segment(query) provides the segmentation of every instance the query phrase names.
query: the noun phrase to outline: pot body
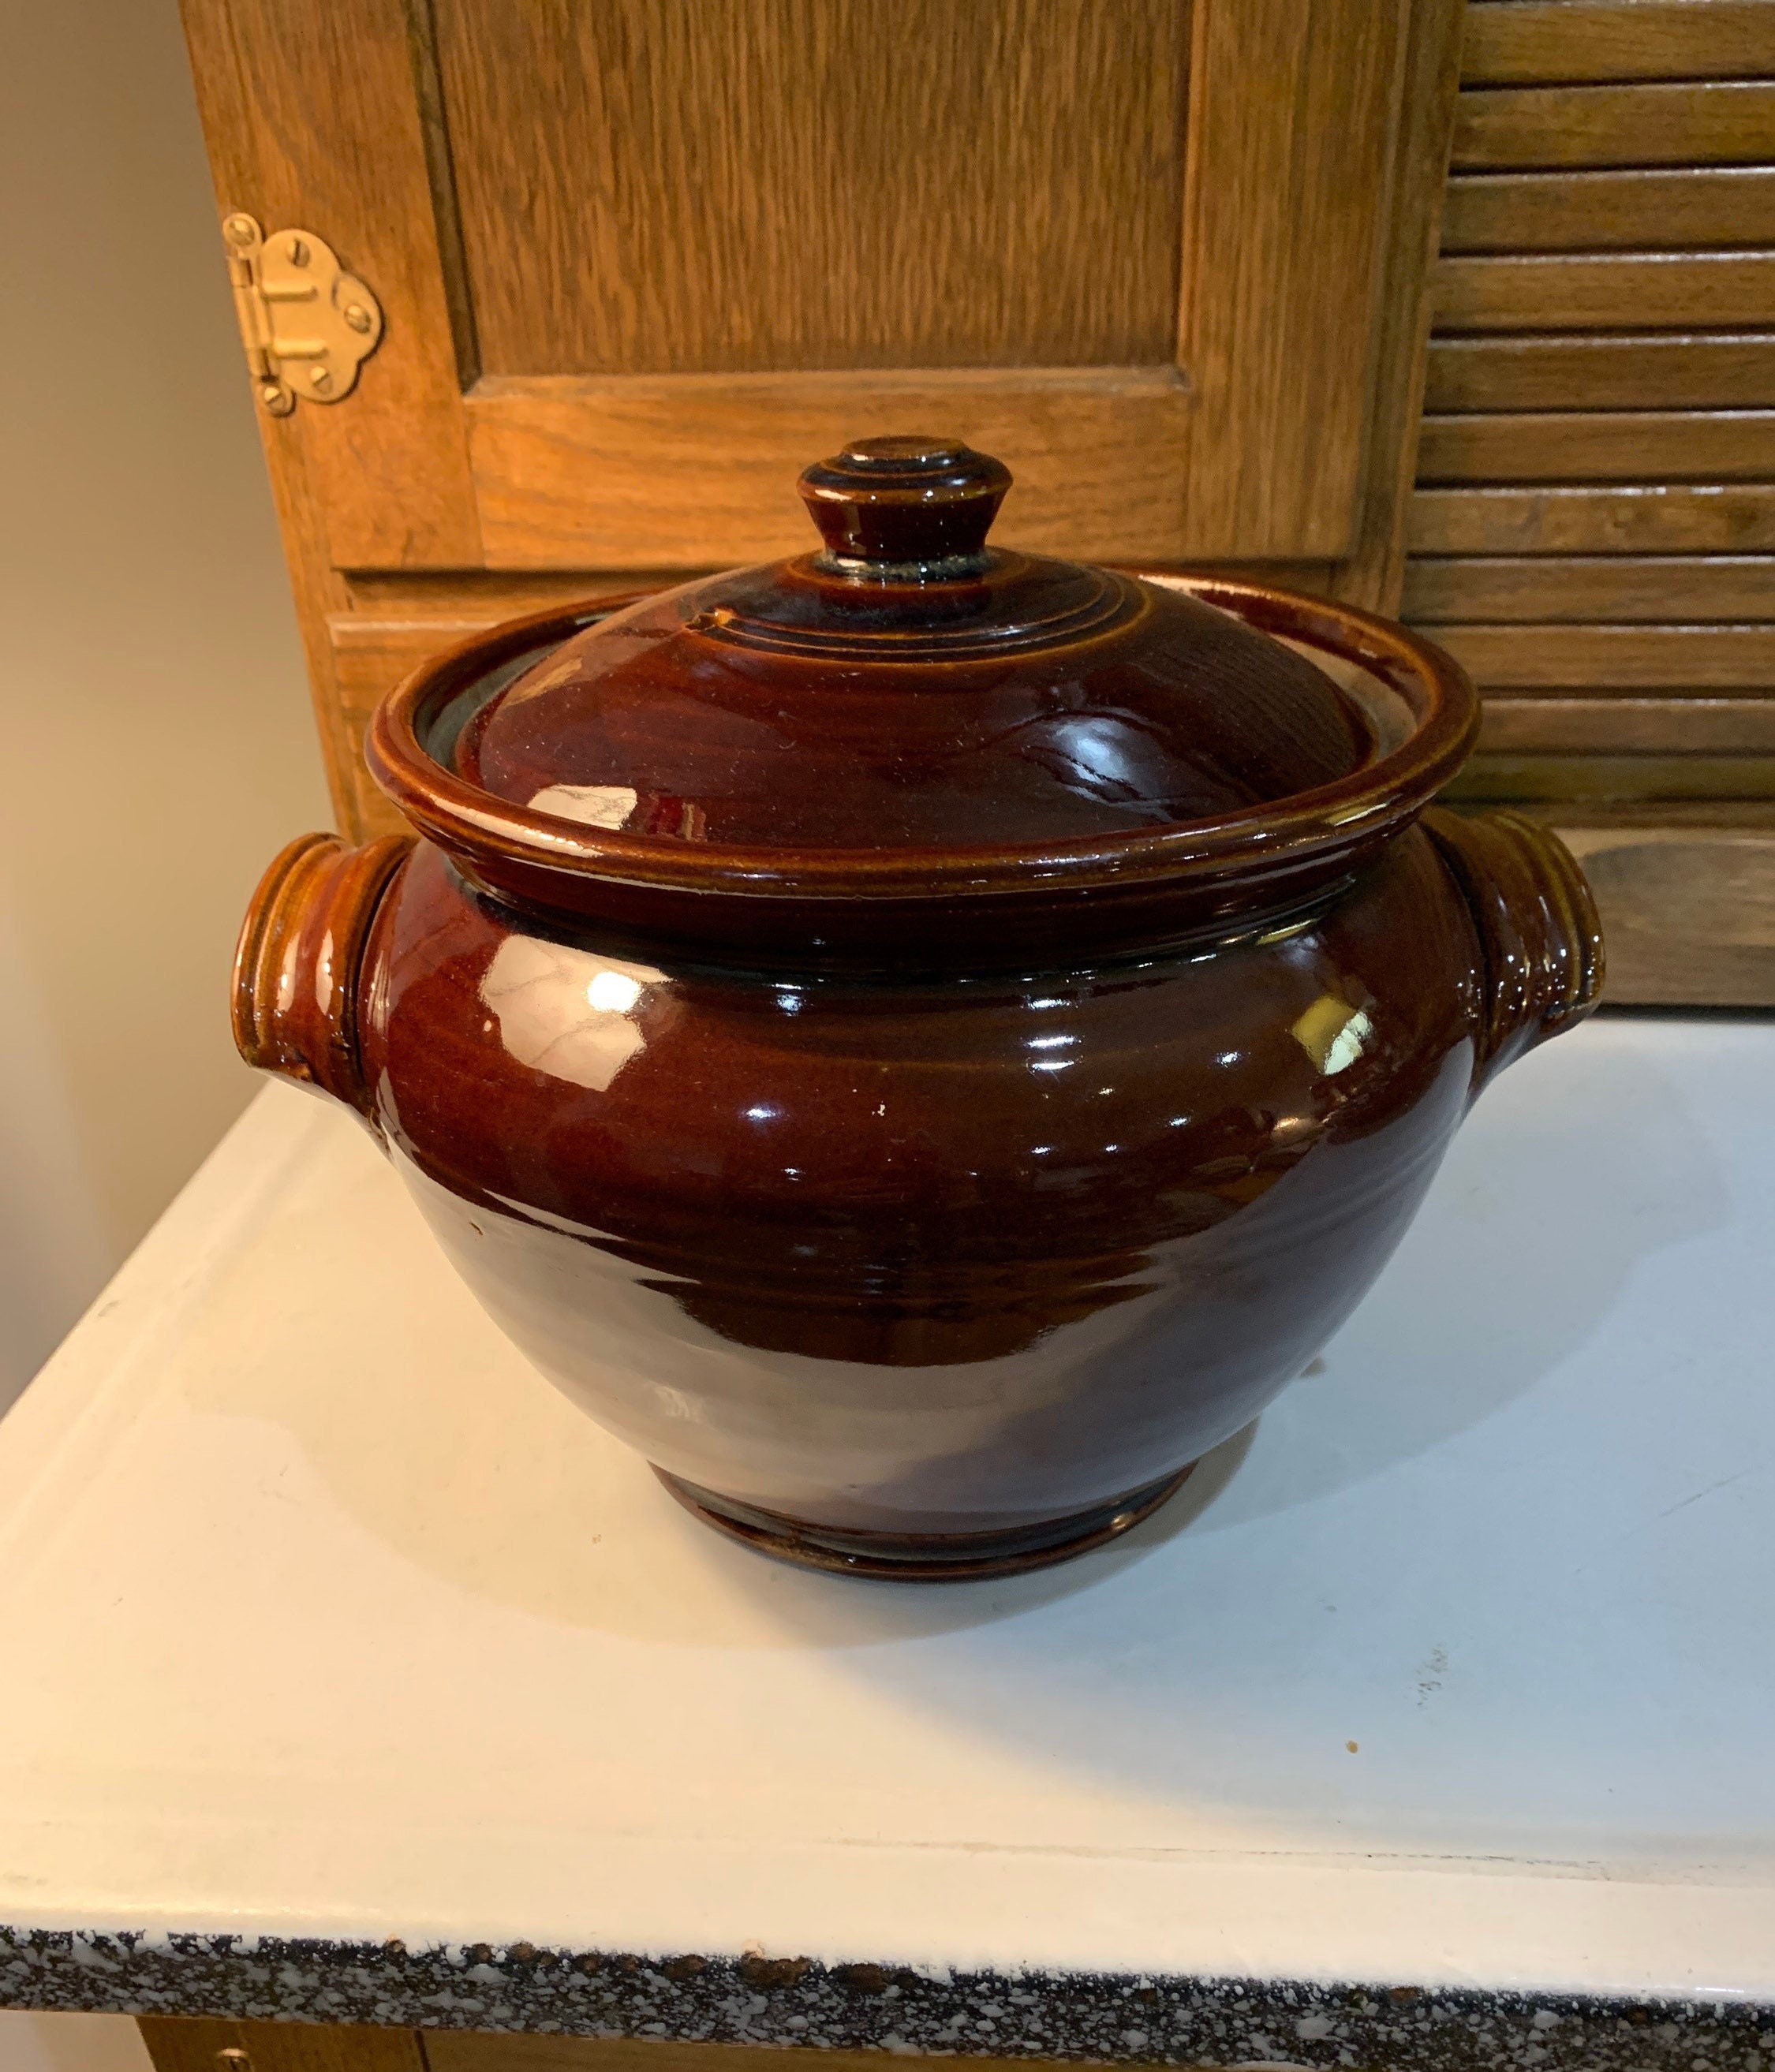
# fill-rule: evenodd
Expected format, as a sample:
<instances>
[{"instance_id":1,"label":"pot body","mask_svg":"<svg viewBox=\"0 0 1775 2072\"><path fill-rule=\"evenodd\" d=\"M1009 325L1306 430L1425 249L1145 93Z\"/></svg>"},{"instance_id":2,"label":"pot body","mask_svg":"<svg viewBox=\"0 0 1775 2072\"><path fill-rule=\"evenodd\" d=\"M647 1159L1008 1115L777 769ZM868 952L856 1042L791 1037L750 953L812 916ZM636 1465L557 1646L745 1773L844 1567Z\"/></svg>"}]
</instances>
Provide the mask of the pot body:
<instances>
[{"instance_id":1,"label":"pot body","mask_svg":"<svg viewBox=\"0 0 1775 2072\"><path fill-rule=\"evenodd\" d=\"M1299 1369L1369 1287L1420 1201L1489 1054L1484 930L1439 843L1415 827L1313 919L1160 958L1006 976L806 979L651 962L480 894L435 848L419 845L379 897L352 1009L360 1100L454 1263L488 1310L542 1370L607 1427L737 1517L762 1512L833 1546L1011 1535L1125 1502L1242 1427Z\"/></svg>"},{"instance_id":2,"label":"pot body","mask_svg":"<svg viewBox=\"0 0 1775 2072\"><path fill-rule=\"evenodd\" d=\"M1472 742L1477 702L1456 665L1408 631L1343 605L1208 575L1164 579L1317 661L1359 713L1374 751L1345 774L1211 816L1011 842L904 841L860 810L843 845L805 845L794 792L829 765L781 747L828 734L872 681L891 693L855 746L920 797L995 711L1026 633L1047 658L1028 685L1044 762L980 781L992 798L1053 776L1095 799L1112 775L1092 726L1122 742L1135 701L1105 690L1098 630L990 622L956 648L937 605L966 608L978 569L776 570L765 587L779 601L809 586L867 625L745 623L780 713L747 677L739 705L775 758L703 769L665 831L630 828L643 775L677 767L645 727L641 758L529 788L556 767L554 708L493 702L550 655L580 672L607 605L562 608L476 636L428 663L383 701L368 744L372 769L425 840L304 837L274 863L252 906L237 964L235 1033L245 1056L351 1104L377 1132L463 1277L521 1348L710 1521L773 1552L856 1572L953 1577L1034 1565L1123 1531L1295 1374L1365 1293L1410 1220L1473 1092L1498 1066L1588 1013L1602 982L1597 921L1580 873L1556 837L1512 814L1456 817L1429 806ZM731 722L733 619L679 600L665 615L690 645L659 709L696 679L698 726ZM1232 767L1299 730L1268 664L1238 690L1246 734ZM463 771L510 718L520 746L553 746L510 798ZM780 810L727 840L697 818L749 783ZM1206 650L1195 636L1119 660L1187 684ZM1062 571L1139 619L1153 613L1126 582ZM839 487L867 516L872 497L859 449ZM575 724L608 731L622 713L589 692ZM617 614L603 662L628 668L634 626ZM958 715L935 707L958 668L973 686ZM780 728L817 692L811 738Z\"/></svg>"}]
</instances>

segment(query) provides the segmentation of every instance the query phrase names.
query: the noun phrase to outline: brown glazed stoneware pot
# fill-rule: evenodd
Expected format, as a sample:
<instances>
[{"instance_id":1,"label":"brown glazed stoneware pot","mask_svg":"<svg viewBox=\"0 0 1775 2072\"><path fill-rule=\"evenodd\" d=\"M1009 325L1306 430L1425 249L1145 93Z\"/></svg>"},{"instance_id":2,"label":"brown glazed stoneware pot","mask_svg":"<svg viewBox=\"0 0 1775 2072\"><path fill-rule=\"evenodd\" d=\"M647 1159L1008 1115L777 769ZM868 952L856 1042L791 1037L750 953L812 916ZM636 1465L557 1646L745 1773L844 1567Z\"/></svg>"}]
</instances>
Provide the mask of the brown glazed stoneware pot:
<instances>
[{"instance_id":1,"label":"brown glazed stoneware pot","mask_svg":"<svg viewBox=\"0 0 1775 2072\"><path fill-rule=\"evenodd\" d=\"M1197 1458L1258 1413L1347 1316L1395 1246L1476 1090L1500 1066L1588 1012L1600 984L1598 924L1579 869L1555 837L1521 817L1426 810L1472 746L1475 696L1450 659L1395 625L1324 600L1213 575L1142 578L988 548L1006 471L953 442L865 442L802 478L823 549L647 597L542 614L469 639L410 677L375 716L370 766L418 832L354 848L316 834L286 849L257 893L238 954L234 1015L243 1054L347 1103L375 1132L470 1288L529 1356L712 1525L774 1554L856 1574L934 1578L988 1575L1057 1560L1117 1535L1162 1502Z\"/></svg>"}]
</instances>

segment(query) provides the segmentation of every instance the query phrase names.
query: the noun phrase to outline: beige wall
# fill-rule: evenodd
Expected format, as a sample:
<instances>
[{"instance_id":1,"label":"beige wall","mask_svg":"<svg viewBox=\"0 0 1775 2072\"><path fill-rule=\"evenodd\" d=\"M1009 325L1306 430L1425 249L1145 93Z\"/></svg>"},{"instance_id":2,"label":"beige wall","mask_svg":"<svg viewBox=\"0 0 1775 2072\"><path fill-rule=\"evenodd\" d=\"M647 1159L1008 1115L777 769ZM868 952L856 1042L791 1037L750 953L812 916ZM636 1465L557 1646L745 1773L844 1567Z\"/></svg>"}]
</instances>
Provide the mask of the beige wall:
<instances>
[{"instance_id":1,"label":"beige wall","mask_svg":"<svg viewBox=\"0 0 1775 2072\"><path fill-rule=\"evenodd\" d=\"M60 0L9 10L0 83L0 1405L15 1391L226 1126L252 1090L227 1034L225 976L237 917L260 869L287 835L328 819L293 620L233 314L174 0Z\"/></svg>"},{"instance_id":2,"label":"beige wall","mask_svg":"<svg viewBox=\"0 0 1775 2072\"><path fill-rule=\"evenodd\" d=\"M151 2072L150 2062L132 2021L124 2016L93 2015L30 2016L0 2013L0 2066L6 2072Z\"/></svg>"},{"instance_id":3,"label":"beige wall","mask_svg":"<svg viewBox=\"0 0 1775 2072\"><path fill-rule=\"evenodd\" d=\"M6 10L0 89L0 1408L4 1407L251 1093L226 1033L225 977L237 918L259 870L285 837L327 817L294 626L214 224L216 221L173 0L61 0ZM146 2053L126 2017L0 2014L0 2072L146 2072Z\"/></svg>"},{"instance_id":4,"label":"beige wall","mask_svg":"<svg viewBox=\"0 0 1775 2072\"><path fill-rule=\"evenodd\" d=\"M172 0L64 0L9 12L0 84L0 1408L4 1408L252 1092L227 1036L224 977L238 912L262 863L286 835L327 818L294 628L213 224L215 216ZM146 2072L146 2057L128 2019L0 2013L0 2072Z\"/></svg>"}]
</instances>

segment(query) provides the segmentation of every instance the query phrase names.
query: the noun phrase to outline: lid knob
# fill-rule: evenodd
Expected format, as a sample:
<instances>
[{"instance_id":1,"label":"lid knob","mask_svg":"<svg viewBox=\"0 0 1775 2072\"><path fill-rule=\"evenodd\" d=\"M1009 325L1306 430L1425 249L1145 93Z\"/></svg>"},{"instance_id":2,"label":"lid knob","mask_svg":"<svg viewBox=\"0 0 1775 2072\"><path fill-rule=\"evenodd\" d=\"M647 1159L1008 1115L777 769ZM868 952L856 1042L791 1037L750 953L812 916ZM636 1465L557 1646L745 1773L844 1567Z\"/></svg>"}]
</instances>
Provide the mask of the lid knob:
<instances>
[{"instance_id":1,"label":"lid knob","mask_svg":"<svg viewBox=\"0 0 1775 2072\"><path fill-rule=\"evenodd\" d=\"M902 435L853 442L834 458L810 466L797 485L826 544L827 558L846 569L881 573L901 569L960 575L986 566L986 536L1012 479L1003 464L956 439Z\"/></svg>"}]
</instances>

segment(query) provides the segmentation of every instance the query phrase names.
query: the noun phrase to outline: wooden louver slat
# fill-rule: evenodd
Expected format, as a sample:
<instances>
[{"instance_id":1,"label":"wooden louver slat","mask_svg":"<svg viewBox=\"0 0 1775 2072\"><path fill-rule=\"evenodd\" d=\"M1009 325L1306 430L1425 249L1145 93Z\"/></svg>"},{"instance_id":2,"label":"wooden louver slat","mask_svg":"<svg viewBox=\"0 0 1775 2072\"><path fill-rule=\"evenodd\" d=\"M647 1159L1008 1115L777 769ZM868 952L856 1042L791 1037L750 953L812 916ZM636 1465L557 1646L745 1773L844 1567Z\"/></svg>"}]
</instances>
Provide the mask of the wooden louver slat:
<instances>
[{"instance_id":1,"label":"wooden louver slat","mask_svg":"<svg viewBox=\"0 0 1775 2072\"><path fill-rule=\"evenodd\" d=\"M1427 416L1423 426L1418 475L1422 484L1665 481L1705 483L1775 478L1775 411L1691 412L1692 411L1499 413Z\"/></svg>"},{"instance_id":2,"label":"wooden louver slat","mask_svg":"<svg viewBox=\"0 0 1775 2072\"><path fill-rule=\"evenodd\" d=\"M1775 11L1766 0L1473 0L1468 10L1462 66L1464 84L1509 84L1728 78L1775 72Z\"/></svg>"},{"instance_id":3,"label":"wooden louver slat","mask_svg":"<svg viewBox=\"0 0 1775 2072\"><path fill-rule=\"evenodd\" d=\"M1775 246L1775 165L1642 170L1472 173L1456 175L1448 184L1443 222L1442 249L1444 255L1645 250L1649 244L1672 251Z\"/></svg>"},{"instance_id":4,"label":"wooden louver slat","mask_svg":"<svg viewBox=\"0 0 1775 2072\"><path fill-rule=\"evenodd\" d=\"M1435 553L1746 553L1775 552L1775 484L1669 485L1654 483L1619 486L1443 488L1419 489L1413 500L1410 537L1413 551Z\"/></svg>"},{"instance_id":5,"label":"wooden louver slat","mask_svg":"<svg viewBox=\"0 0 1775 2072\"><path fill-rule=\"evenodd\" d=\"M1635 1001L1775 1002L1775 0L1470 0L1435 310L1402 609L1470 668L1485 697L1480 750L1450 792L1464 803L1513 801L1559 826L1590 868L1609 939L1612 996Z\"/></svg>"},{"instance_id":6,"label":"wooden louver slat","mask_svg":"<svg viewBox=\"0 0 1775 2072\"><path fill-rule=\"evenodd\" d=\"M1775 157L1775 80L1736 80L1699 83L1466 88L1460 96L1452 161L1456 170L1553 167L1592 168L1757 163Z\"/></svg>"},{"instance_id":7,"label":"wooden louver slat","mask_svg":"<svg viewBox=\"0 0 1775 2072\"><path fill-rule=\"evenodd\" d=\"M1431 413L1559 409L1711 409L1775 407L1775 315L1769 330L1708 335L1554 335L1542 333L1433 338L1428 356L1425 405Z\"/></svg>"},{"instance_id":8,"label":"wooden louver slat","mask_svg":"<svg viewBox=\"0 0 1775 2072\"><path fill-rule=\"evenodd\" d=\"M1602 752L1645 755L1775 754L1775 702L1752 697L1617 697L1604 701L1589 696L1547 696L1520 693L1489 697L1486 703L1480 745L1481 754L1503 753L1554 755Z\"/></svg>"},{"instance_id":9,"label":"wooden louver slat","mask_svg":"<svg viewBox=\"0 0 1775 2072\"><path fill-rule=\"evenodd\" d=\"M1439 628L1435 638L1466 668L1481 688L1584 688L1600 692L1650 689L1759 689L1775 679L1775 627L1765 624L1740 626L1482 625L1469 623Z\"/></svg>"},{"instance_id":10,"label":"wooden louver slat","mask_svg":"<svg viewBox=\"0 0 1775 2072\"><path fill-rule=\"evenodd\" d=\"M1434 288L1436 324L1444 334L1476 331L1647 330L1678 328L1686 332L1758 325L1775 319L1775 253L1658 253L1444 257L1437 265Z\"/></svg>"},{"instance_id":11,"label":"wooden louver slat","mask_svg":"<svg viewBox=\"0 0 1775 2072\"><path fill-rule=\"evenodd\" d=\"M1407 567L1402 608L1406 617L1433 627L1438 622L1638 623L1775 622L1775 556L1675 557L1415 557Z\"/></svg>"}]
</instances>

